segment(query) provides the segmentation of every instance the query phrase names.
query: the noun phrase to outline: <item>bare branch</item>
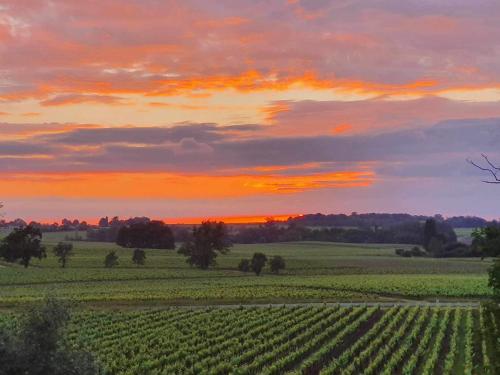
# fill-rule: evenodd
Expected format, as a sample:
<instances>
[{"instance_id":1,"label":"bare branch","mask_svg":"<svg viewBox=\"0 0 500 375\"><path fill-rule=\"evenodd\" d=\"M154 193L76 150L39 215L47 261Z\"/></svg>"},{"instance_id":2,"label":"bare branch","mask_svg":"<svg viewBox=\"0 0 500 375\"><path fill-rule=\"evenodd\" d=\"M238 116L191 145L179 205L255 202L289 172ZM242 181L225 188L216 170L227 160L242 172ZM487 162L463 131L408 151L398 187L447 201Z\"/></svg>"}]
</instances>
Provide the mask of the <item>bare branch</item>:
<instances>
[{"instance_id":1,"label":"bare branch","mask_svg":"<svg viewBox=\"0 0 500 375\"><path fill-rule=\"evenodd\" d=\"M490 184L500 184L500 178L499 174L500 170L500 167L495 166L488 158L485 154L481 154L482 156L485 160L488 166L489 167L484 167L476 163L472 160L467 158L467 162L477 168L483 171L490 173L493 179L494 180L483 180L482 182Z\"/></svg>"},{"instance_id":2,"label":"bare branch","mask_svg":"<svg viewBox=\"0 0 500 375\"><path fill-rule=\"evenodd\" d=\"M482 156L486 161L492 169L499 171L500 171L500 167L498 167L492 164L488 158L487 155L483 154L482 155Z\"/></svg>"}]
</instances>

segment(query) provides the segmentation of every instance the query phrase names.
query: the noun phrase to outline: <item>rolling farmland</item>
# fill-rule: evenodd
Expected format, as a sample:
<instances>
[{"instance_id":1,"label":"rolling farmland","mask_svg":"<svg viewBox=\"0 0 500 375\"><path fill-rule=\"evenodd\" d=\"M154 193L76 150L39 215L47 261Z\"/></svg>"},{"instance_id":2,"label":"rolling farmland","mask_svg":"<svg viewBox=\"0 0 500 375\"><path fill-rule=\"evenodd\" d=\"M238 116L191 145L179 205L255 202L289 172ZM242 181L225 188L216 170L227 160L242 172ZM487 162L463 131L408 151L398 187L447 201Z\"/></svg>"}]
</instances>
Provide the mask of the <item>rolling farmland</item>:
<instances>
[{"instance_id":1,"label":"rolling farmland","mask_svg":"<svg viewBox=\"0 0 500 375\"><path fill-rule=\"evenodd\" d=\"M49 256L26 269L6 262L0 270L0 327L13 325L26 304L40 300L49 295L78 302L67 334L72 347L93 353L108 374L124 375L141 374L311 374L497 374L500 370L499 317L480 304L491 296L486 273L491 260L467 259L402 258L394 255L394 246L305 242L252 245L236 245L229 254L218 258L216 267L207 271L190 268L176 251L146 249L146 264L138 267L131 262L132 249L122 249L110 243L75 242L75 252L66 269L60 268L50 249L60 238L45 238ZM267 267L261 276L238 271L236 266L241 258L247 258L257 251L285 257L287 268L279 275L272 274ZM119 255L119 266L110 269L103 266L103 258L112 249ZM424 303L438 301L475 301L467 306ZM416 302L416 306L398 301Z\"/></svg>"},{"instance_id":2,"label":"rolling farmland","mask_svg":"<svg viewBox=\"0 0 500 375\"><path fill-rule=\"evenodd\" d=\"M109 243L74 242L75 252L66 269L60 268L50 248L61 238L49 236L45 240L48 257L40 261L35 260L30 268L26 269L19 265L4 262L0 272L0 305L12 305L41 299L47 294L89 303L164 304L275 303L294 302L377 301L411 299L483 299L490 296L491 291L488 287L486 270L491 264L490 260L466 259L403 258L394 255L394 246L388 245L341 244L314 242L305 242L233 246L229 254L218 257L216 267L209 270L200 270L189 267L182 256L171 250L158 250L146 249L146 265L138 267L131 262L132 251ZM286 261L286 269L278 275L272 274L266 266L261 276L237 271L237 264L241 258L248 258L257 250L271 256L280 254ZM119 257L119 265L111 269L103 267L104 255L114 249Z\"/></svg>"}]
</instances>

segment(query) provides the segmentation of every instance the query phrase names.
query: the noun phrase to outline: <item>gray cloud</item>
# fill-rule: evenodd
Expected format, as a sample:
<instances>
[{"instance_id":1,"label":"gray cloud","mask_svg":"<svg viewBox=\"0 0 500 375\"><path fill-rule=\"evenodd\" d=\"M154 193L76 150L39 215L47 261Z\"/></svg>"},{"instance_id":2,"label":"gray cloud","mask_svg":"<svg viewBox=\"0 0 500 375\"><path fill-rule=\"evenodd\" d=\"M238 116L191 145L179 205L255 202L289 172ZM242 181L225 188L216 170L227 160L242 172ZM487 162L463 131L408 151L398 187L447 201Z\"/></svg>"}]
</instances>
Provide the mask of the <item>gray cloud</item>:
<instances>
[{"instance_id":1,"label":"gray cloud","mask_svg":"<svg viewBox=\"0 0 500 375\"><path fill-rule=\"evenodd\" d=\"M234 170L277 165L292 167L307 163L322 163L320 170L346 168L365 163L378 166L378 172L398 175L406 168L406 174L410 165L420 165L420 174L437 175L432 166L442 162L463 164L466 157L477 155L482 152L497 154L500 141L500 119L446 120L433 126L420 129L408 129L368 135L297 137L263 137L257 132L253 138L239 138L238 134L243 129L252 131L260 127L253 126L223 128L213 124L177 126L173 127L78 129L61 134L33 138L29 141L5 141L0 144L0 155L14 155L47 154L55 156L53 160L34 160L0 159L0 166L8 166L9 170L30 171L42 170L47 171L165 171L217 173L227 170Z\"/></svg>"}]
</instances>

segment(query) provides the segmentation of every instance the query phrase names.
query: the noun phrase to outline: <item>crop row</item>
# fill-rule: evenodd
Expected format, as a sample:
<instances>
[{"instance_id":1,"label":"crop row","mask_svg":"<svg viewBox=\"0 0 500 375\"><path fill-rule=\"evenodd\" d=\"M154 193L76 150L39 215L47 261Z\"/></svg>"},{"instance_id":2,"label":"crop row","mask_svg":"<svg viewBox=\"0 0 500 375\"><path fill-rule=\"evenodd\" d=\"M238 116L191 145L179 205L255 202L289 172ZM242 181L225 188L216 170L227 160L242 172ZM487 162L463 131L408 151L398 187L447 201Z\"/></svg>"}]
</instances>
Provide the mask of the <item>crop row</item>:
<instances>
[{"instance_id":1,"label":"crop row","mask_svg":"<svg viewBox=\"0 0 500 375\"><path fill-rule=\"evenodd\" d=\"M187 309L183 308L124 312L96 311L81 312L74 316L69 329L69 341L75 347L93 352L109 374L123 375L140 374L286 374L405 374L498 374L500 367L499 316L489 308L409 307L396 306L390 308L374 307L306 306L298 306ZM0 328L15 325L13 315L0 315Z\"/></svg>"}]
</instances>

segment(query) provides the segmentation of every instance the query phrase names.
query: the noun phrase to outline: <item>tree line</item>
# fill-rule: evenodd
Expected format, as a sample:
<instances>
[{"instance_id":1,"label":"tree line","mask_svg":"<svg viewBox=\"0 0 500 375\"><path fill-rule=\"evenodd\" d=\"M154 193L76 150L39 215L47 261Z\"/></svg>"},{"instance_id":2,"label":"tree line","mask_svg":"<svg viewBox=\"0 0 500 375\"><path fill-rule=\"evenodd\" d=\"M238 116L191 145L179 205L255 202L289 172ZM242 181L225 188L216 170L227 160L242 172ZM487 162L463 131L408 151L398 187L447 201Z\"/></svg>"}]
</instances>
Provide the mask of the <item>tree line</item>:
<instances>
[{"instance_id":1,"label":"tree line","mask_svg":"<svg viewBox=\"0 0 500 375\"><path fill-rule=\"evenodd\" d=\"M265 223L260 225L243 228L232 235L231 239L236 243L264 243L298 241L319 241L334 242L357 243L397 243L421 245L424 243L425 231L424 223L414 221L396 225L386 228L377 227L369 228L362 228L320 227L318 228L299 225L293 222L286 224L269 220ZM446 243L453 243L457 241L457 237L452 227L446 223L433 220L436 230Z\"/></svg>"},{"instance_id":2,"label":"tree line","mask_svg":"<svg viewBox=\"0 0 500 375\"><path fill-rule=\"evenodd\" d=\"M303 226L322 227L357 227L362 228L385 227L390 227L404 223L419 222L424 222L429 219L433 219L439 222L443 222L455 228L482 228L497 222L495 221L489 221L483 218L475 216L456 216L445 218L439 214L433 216L419 215L414 215L403 213L365 213L361 214L354 212L349 215L343 214L308 214L288 219L286 223L295 223Z\"/></svg>"},{"instance_id":3,"label":"tree line","mask_svg":"<svg viewBox=\"0 0 500 375\"><path fill-rule=\"evenodd\" d=\"M369 213L359 214L354 212L349 215L343 214L308 214L294 217L282 222L283 225L295 224L302 227L353 227L365 229L370 228L387 228L407 223L423 222L430 218L439 222L443 222L455 228L482 228L498 223L494 220L490 221L476 216L456 216L445 218L439 214L433 216L415 215L400 213ZM145 223L153 220L147 217L133 217L126 219L121 219L117 216L111 217L106 216L99 219L98 224L90 224L84 220L63 218L60 222L48 223L42 223L34 221L28 222L20 218L9 221L0 219L0 228L10 228L23 227L29 225L40 229L44 232L65 231L88 231L88 240L115 242L118 231L120 227L136 223ZM183 226L173 224L172 228L184 231Z\"/></svg>"}]
</instances>

